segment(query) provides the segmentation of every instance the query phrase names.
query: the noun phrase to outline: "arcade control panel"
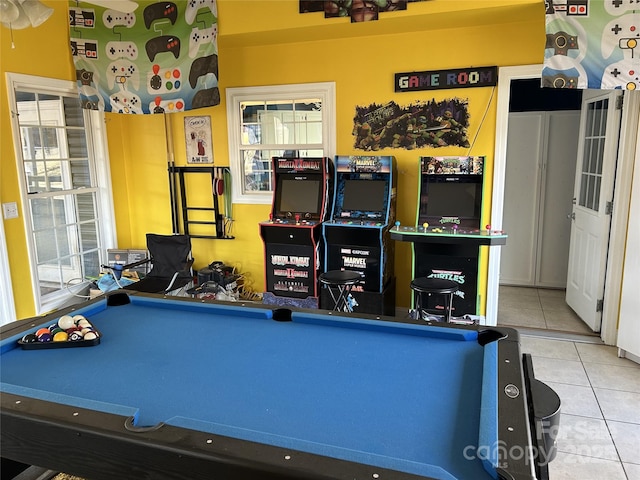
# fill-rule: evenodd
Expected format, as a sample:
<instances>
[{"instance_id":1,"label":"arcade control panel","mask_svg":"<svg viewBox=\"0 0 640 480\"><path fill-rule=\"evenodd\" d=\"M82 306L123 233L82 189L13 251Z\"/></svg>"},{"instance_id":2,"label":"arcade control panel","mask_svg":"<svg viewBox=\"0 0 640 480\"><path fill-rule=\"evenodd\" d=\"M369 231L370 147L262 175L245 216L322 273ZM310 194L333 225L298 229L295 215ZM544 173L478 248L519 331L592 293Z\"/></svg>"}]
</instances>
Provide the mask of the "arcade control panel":
<instances>
[{"instance_id":1,"label":"arcade control panel","mask_svg":"<svg viewBox=\"0 0 640 480\"><path fill-rule=\"evenodd\" d=\"M268 224L274 225L293 226L314 226L319 224L319 221L310 219L308 216L299 214L291 215L284 218L280 217L273 218L273 217L270 213L270 218L268 222L261 222L261 225Z\"/></svg>"},{"instance_id":2,"label":"arcade control panel","mask_svg":"<svg viewBox=\"0 0 640 480\"><path fill-rule=\"evenodd\" d=\"M381 227L387 224L379 221L368 220L362 219L335 219L324 223L331 225L345 225L357 227L359 226L364 227Z\"/></svg>"},{"instance_id":3,"label":"arcade control panel","mask_svg":"<svg viewBox=\"0 0 640 480\"><path fill-rule=\"evenodd\" d=\"M450 226L431 226L426 223L419 227L411 226L402 226L398 220L390 231L392 239L404 241L426 243L463 244L471 244L492 246L497 245L506 245L507 234L500 230L493 230L489 224L485 229L478 229L460 228L456 225Z\"/></svg>"}]
</instances>

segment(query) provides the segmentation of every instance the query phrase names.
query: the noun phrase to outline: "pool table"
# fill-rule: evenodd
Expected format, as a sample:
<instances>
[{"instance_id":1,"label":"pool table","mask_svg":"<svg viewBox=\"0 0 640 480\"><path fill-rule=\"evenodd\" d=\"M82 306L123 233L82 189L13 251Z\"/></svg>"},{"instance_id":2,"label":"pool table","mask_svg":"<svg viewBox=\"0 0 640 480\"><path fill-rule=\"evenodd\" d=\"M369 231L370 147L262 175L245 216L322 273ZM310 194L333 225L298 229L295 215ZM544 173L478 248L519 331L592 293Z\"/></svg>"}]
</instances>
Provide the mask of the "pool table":
<instances>
[{"instance_id":1,"label":"pool table","mask_svg":"<svg viewBox=\"0 0 640 480\"><path fill-rule=\"evenodd\" d=\"M444 325L366 316L342 315L321 310L283 309L254 304L205 302L198 300L118 291L72 308L4 326L0 331L1 455L11 460L94 479L258 479L293 478L316 479L474 479L533 479L545 474L545 455L535 455L544 437L532 393L533 371L520 351L517 331L511 329ZM82 348L22 348L19 342L25 334L50 325L64 314L83 314L99 332L99 341Z\"/></svg>"}]
</instances>

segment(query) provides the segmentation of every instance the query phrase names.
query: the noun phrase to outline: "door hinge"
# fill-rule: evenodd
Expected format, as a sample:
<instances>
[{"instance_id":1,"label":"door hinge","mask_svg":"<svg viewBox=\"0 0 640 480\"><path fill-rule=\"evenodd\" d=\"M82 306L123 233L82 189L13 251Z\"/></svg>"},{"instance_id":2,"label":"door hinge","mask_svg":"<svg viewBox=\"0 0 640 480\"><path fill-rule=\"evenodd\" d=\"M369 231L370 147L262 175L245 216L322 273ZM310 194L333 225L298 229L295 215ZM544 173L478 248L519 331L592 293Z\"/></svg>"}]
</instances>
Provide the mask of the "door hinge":
<instances>
[{"instance_id":1,"label":"door hinge","mask_svg":"<svg viewBox=\"0 0 640 480\"><path fill-rule=\"evenodd\" d=\"M599 299L597 302L596 307L596 312L602 312L603 310L603 299Z\"/></svg>"},{"instance_id":2,"label":"door hinge","mask_svg":"<svg viewBox=\"0 0 640 480\"><path fill-rule=\"evenodd\" d=\"M606 203L605 210L605 214L607 215L611 215L613 211L613 202L611 201L607 201Z\"/></svg>"},{"instance_id":3,"label":"door hinge","mask_svg":"<svg viewBox=\"0 0 640 480\"><path fill-rule=\"evenodd\" d=\"M621 110L623 106L623 98L625 98L621 95L616 98L616 108L617 110Z\"/></svg>"}]
</instances>

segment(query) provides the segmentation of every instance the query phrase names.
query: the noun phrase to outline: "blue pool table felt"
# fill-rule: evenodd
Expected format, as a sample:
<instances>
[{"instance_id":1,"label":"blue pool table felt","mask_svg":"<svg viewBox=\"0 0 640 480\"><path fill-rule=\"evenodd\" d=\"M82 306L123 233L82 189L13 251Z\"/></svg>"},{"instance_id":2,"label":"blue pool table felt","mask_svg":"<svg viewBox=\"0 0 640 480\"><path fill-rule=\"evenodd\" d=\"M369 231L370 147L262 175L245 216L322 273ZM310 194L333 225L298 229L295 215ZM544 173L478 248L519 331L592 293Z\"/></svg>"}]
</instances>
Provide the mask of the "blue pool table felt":
<instances>
[{"instance_id":1,"label":"blue pool table felt","mask_svg":"<svg viewBox=\"0 0 640 480\"><path fill-rule=\"evenodd\" d=\"M464 460L463 453L468 445L494 445L497 441L496 384L497 366L495 342L480 347L475 331L351 319L347 322L322 314L294 313L292 322L275 322L269 309L240 309L230 306L180 302L132 297L132 304L112 307L96 304L83 313L102 333L101 344L94 347L22 351L14 346L19 338L4 340L0 375L2 391L134 417L136 426L168 424L360 462L436 478L496 478L491 468L485 469L482 462Z\"/></svg>"}]
</instances>

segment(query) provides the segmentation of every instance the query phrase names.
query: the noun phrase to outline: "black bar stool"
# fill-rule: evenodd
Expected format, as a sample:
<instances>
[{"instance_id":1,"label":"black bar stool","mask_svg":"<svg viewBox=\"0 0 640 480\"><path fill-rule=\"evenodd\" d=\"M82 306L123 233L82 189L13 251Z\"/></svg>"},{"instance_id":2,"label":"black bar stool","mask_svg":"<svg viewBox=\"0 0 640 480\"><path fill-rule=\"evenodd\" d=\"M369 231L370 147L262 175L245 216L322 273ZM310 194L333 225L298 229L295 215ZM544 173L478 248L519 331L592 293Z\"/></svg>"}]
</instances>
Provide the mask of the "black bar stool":
<instances>
[{"instance_id":1,"label":"black bar stool","mask_svg":"<svg viewBox=\"0 0 640 480\"><path fill-rule=\"evenodd\" d=\"M334 303L333 311L341 311L352 312L353 310L349 297L352 288L360 282L362 278L361 273L353 271L343 270L333 270L320 274L319 279L322 285L328 288L329 292Z\"/></svg>"},{"instance_id":2,"label":"black bar stool","mask_svg":"<svg viewBox=\"0 0 640 480\"><path fill-rule=\"evenodd\" d=\"M424 293L429 296L434 295L440 295L444 296L446 301L444 311L444 322L451 322L452 306L454 293L459 290L459 284L454 281L438 278L433 278L421 277L413 280L410 285L414 295L414 311L417 315L417 318L422 318L422 312L428 312L427 307L427 301L422 302Z\"/></svg>"}]
</instances>

